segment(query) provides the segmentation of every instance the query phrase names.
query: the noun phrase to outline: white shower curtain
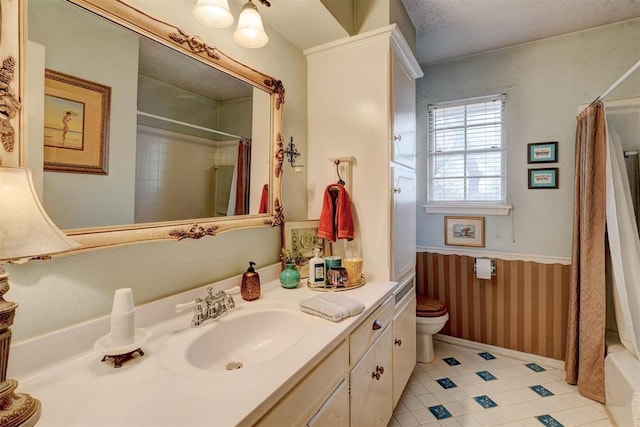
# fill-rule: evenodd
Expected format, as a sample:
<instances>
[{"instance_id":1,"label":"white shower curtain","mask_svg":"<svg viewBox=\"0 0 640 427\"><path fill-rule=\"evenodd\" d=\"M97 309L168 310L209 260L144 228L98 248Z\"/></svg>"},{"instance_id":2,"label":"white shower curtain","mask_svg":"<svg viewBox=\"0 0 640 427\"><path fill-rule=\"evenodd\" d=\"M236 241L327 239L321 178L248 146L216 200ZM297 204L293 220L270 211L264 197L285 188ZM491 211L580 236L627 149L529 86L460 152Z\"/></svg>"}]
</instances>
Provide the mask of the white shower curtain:
<instances>
[{"instance_id":1,"label":"white shower curtain","mask_svg":"<svg viewBox=\"0 0 640 427\"><path fill-rule=\"evenodd\" d=\"M611 260L615 311L618 330L621 342L636 358L640 358L640 240L634 214L629 184L626 174L622 145L617 134L607 124L606 165L606 220Z\"/></svg>"}]
</instances>

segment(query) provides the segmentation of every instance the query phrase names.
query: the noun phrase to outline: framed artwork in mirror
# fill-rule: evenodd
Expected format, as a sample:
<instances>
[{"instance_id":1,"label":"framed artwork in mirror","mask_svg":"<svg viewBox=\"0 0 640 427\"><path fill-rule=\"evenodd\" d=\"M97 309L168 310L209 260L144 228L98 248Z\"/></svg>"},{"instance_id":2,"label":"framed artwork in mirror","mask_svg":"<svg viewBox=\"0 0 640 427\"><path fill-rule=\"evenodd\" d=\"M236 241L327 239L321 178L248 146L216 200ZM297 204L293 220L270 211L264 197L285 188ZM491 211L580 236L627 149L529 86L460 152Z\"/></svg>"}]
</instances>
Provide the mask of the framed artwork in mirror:
<instances>
[{"instance_id":1,"label":"framed artwork in mirror","mask_svg":"<svg viewBox=\"0 0 640 427\"><path fill-rule=\"evenodd\" d=\"M108 159L108 130L111 94L111 88L100 84L50 70L45 70L44 129L44 170L107 175Z\"/></svg>"},{"instance_id":2,"label":"framed artwork in mirror","mask_svg":"<svg viewBox=\"0 0 640 427\"><path fill-rule=\"evenodd\" d=\"M444 216L445 245L480 247L485 247L485 217L454 216Z\"/></svg>"},{"instance_id":3,"label":"framed artwork in mirror","mask_svg":"<svg viewBox=\"0 0 640 427\"><path fill-rule=\"evenodd\" d=\"M297 268L302 278L307 278L309 273L308 270L308 262L314 255L314 248L320 248L320 257L331 256L330 242L318 237L319 220L304 220L302 221L285 221L282 231L282 247L285 249L291 249L294 251L299 251L302 259Z\"/></svg>"}]
</instances>

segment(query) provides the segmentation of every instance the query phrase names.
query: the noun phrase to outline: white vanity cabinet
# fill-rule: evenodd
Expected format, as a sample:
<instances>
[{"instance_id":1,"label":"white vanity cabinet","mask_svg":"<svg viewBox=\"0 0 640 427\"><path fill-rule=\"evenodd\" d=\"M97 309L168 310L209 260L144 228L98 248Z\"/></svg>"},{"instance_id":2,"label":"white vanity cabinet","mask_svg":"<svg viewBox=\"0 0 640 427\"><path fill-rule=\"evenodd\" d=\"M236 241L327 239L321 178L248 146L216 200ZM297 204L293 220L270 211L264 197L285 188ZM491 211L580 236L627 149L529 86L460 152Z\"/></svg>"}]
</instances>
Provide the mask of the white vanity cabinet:
<instances>
[{"instance_id":1,"label":"white vanity cabinet","mask_svg":"<svg viewBox=\"0 0 640 427\"><path fill-rule=\"evenodd\" d=\"M394 376L393 341L394 297L389 297L378 307L355 327L348 337L297 384L256 424L260 426L356 426L386 426L390 420L394 406Z\"/></svg>"},{"instance_id":2,"label":"white vanity cabinet","mask_svg":"<svg viewBox=\"0 0 640 427\"><path fill-rule=\"evenodd\" d=\"M348 395L340 394L340 387L344 386L347 373L349 357L349 345L345 339L307 375L296 385L255 425L260 426L272 426L276 427L287 426L322 425L326 421L341 420L334 425L349 424L349 416Z\"/></svg>"},{"instance_id":3,"label":"white vanity cabinet","mask_svg":"<svg viewBox=\"0 0 640 427\"><path fill-rule=\"evenodd\" d=\"M331 158L353 157L351 190L352 210L356 219L355 241L362 248L363 268L367 277L398 281L413 270L415 263L415 179L411 176L415 166L415 79L422 76L422 72L407 43L394 23L382 28L306 50L308 77L308 214L310 218L320 217L325 186L338 180ZM341 250L341 243L334 246L334 252Z\"/></svg>"}]
</instances>

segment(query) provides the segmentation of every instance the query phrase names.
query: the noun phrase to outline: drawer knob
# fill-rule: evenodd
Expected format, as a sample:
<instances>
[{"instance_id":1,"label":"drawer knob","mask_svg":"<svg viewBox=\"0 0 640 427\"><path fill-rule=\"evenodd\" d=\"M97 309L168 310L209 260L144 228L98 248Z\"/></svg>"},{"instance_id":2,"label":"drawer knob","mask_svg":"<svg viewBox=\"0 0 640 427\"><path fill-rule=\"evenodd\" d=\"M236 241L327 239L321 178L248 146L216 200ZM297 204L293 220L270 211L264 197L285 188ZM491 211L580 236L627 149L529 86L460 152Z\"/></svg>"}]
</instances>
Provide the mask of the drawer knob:
<instances>
[{"instance_id":1,"label":"drawer knob","mask_svg":"<svg viewBox=\"0 0 640 427\"><path fill-rule=\"evenodd\" d=\"M401 191L402 191L400 187L394 187L393 190L393 192L397 194L401 193Z\"/></svg>"},{"instance_id":2,"label":"drawer knob","mask_svg":"<svg viewBox=\"0 0 640 427\"><path fill-rule=\"evenodd\" d=\"M400 134L396 135L394 135L394 141L401 141L402 139L402 135Z\"/></svg>"},{"instance_id":3,"label":"drawer knob","mask_svg":"<svg viewBox=\"0 0 640 427\"><path fill-rule=\"evenodd\" d=\"M378 320L376 319L373 323L372 329L374 330L378 330L382 328L382 323Z\"/></svg>"},{"instance_id":4,"label":"drawer knob","mask_svg":"<svg viewBox=\"0 0 640 427\"><path fill-rule=\"evenodd\" d=\"M395 339L395 344L400 347L402 344L402 343L401 339Z\"/></svg>"},{"instance_id":5,"label":"drawer knob","mask_svg":"<svg viewBox=\"0 0 640 427\"><path fill-rule=\"evenodd\" d=\"M384 367L382 366L376 366L376 370L377 374L379 372L380 375L384 374Z\"/></svg>"},{"instance_id":6,"label":"drawer knob","mask_svg":"<svg viewBox=\"0 0 640 427\"><path fill-rule=\"evenodd\" d=\"M378 372L372 372L372 378L374 378L378 381L380 378L381 374Z\"/></svg>"}]
</instances>

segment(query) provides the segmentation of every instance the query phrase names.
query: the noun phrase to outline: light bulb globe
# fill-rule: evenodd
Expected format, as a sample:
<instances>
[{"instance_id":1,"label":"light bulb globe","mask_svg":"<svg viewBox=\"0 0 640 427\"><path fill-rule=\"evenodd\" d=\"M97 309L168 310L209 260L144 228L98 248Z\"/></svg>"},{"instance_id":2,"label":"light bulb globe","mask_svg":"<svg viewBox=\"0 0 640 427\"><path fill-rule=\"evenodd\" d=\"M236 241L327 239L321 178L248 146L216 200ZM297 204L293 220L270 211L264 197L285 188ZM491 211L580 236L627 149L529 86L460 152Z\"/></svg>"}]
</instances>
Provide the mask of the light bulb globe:
<instances>
[{"instance_id":1,"label":"light bulb globe","mask_svg":"<svg viewBox=\"0 0 640 427\"><path fill-rule=\"evenodd\" d=\"M238 20L238 25L233 35L234 41L241 46L247 48L259 48L265 46L268 42L269 38L264 29L260 15L255 5L248 1L244 6Z\"/></svg>"},{"instance_id":2,"label":"light bulb globe","mask_svg":"<svg viewBox=\"0 0 640 427\"><path fill-rule=\"evenodd\" d=\"M227 0L198 0L192 11L193 15L197 21L207 26L214 28L225 28L230 26L233 24L234 20L229 8Z\"/></svg>"}]
</instances>

